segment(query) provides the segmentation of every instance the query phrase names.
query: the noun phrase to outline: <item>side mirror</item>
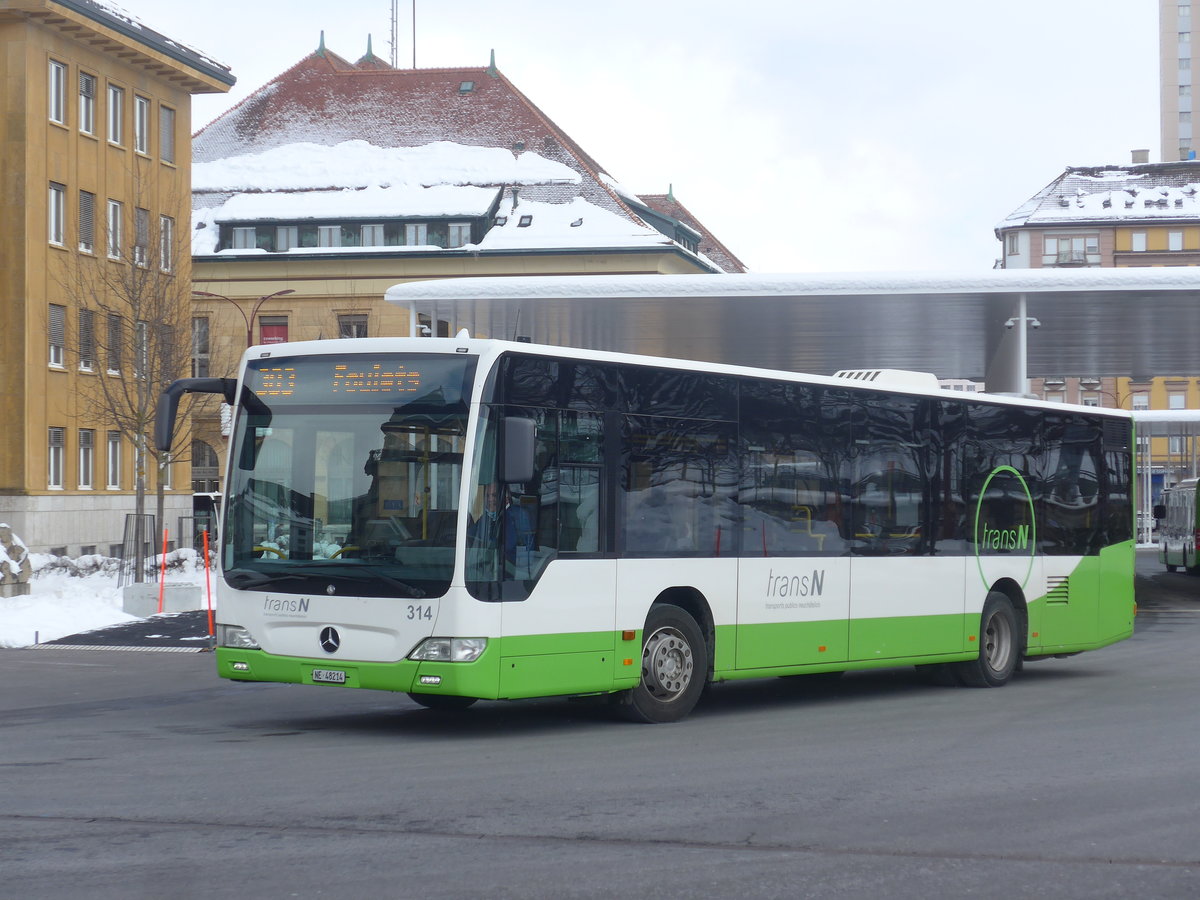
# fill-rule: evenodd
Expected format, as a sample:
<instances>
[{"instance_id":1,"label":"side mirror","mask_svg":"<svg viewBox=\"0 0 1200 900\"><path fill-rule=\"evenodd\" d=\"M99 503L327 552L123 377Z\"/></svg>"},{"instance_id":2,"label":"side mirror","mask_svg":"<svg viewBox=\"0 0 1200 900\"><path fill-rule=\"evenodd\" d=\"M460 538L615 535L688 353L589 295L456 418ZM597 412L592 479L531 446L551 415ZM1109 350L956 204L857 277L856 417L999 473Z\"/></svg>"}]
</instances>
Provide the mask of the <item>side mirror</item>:
<instances>
[{"instance_id":1,"label":"side mirror","mask_svg":"<svg viewBox=\"0 0 1200 900\"><path fill-rule=\"evenodd\" d=\"M1153 517L1156 519L1162 519L1166 517L1166 507L1162 504L1158 504L1153 507Z\"/></svg>"},{"instance_id":2,"label":"side mirror","mask_svg":"<svg viewBox=\"0 0 1200 900\"><path fill-rule=\"evenodd\" d=\"M536 427L536 421L530 418L518 417L508 417L503 420L501 472L501 480L507 484L526 482L532 480L534 474Z\"/></svg>"}]
</instances>

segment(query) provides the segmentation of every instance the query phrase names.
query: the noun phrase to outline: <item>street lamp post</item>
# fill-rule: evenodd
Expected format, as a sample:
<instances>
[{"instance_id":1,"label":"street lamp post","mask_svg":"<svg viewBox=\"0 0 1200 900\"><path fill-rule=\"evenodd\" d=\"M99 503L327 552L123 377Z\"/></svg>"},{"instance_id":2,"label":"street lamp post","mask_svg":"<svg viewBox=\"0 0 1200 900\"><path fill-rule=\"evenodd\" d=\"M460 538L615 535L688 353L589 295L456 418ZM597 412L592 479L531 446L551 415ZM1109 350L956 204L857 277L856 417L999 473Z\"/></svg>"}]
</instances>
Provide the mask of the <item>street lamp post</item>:
<instances>
[{"instance_id":1,"label":"street lamp post","mask_svg":"<svg viewBox=\"0 0 1200 900\"><path fill-rule=\"evenodd\" d=\"M242 317L246 328L246 347L253 346L253 324L259 310L266 301L279 296L294 293L294 289L283 289L267 295L259 297L255 302L249 315L249 317L238 302L226 296L206 291L193 290L192 295L197 296L223 300L234 306Z\"/></svg>"}]
</instances>

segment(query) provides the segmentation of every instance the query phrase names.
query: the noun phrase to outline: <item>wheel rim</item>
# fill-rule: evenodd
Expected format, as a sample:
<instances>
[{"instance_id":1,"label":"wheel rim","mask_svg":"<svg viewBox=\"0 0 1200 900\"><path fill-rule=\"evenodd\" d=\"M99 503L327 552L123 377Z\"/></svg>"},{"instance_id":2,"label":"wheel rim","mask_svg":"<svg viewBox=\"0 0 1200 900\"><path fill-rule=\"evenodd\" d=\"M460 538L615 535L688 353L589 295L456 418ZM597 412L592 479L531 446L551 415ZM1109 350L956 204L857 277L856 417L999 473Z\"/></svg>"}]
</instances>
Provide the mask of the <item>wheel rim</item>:
<instances>
[{"instance_id":1,"label":"wheel rim","mask_svg":"<svg viewBox=\"0 0 1200 900\"><path fill-rule=\"evenodd\" d=\"M1005 671L1010 662L1013 651L1013 634L1010 620L998 614L993 614L988 620L983 634L984 646L984 660L991 671L998 673Z\"/></svg>"},{"instance_id":2,"label":"wheel rim","mask_svg":"<svg viewBox=\"0 0 1200 900\"><path fill-rule=\"evenodd\" d=\"M684 636L676 628L664 627L654 632L646 641L642 656L642 677L644 686L653 697L662 700L671 700L683 693L691 683L693 675L693 658L692 649Z\"/></svg>"}]
</instances>

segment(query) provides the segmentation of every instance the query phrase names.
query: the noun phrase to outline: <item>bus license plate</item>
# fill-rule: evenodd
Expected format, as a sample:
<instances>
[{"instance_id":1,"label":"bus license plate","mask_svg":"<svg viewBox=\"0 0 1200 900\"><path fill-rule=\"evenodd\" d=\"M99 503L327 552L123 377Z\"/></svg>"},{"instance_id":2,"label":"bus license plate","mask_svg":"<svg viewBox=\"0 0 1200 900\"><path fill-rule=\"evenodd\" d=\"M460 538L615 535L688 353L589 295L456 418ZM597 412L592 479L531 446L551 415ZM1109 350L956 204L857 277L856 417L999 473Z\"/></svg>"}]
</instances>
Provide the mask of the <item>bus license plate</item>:
<instances>
[{"instance_id":1,"label":"bus license plate","mask_svg":"<svg viewBox=\"0 0 1200 900\"><path fill-rule=\"evenodd\" d=\"M312 681L319 683L342 684L346 683L346 672L335 670L313 669L312 672Z\"/></svg>"}]
</instances>

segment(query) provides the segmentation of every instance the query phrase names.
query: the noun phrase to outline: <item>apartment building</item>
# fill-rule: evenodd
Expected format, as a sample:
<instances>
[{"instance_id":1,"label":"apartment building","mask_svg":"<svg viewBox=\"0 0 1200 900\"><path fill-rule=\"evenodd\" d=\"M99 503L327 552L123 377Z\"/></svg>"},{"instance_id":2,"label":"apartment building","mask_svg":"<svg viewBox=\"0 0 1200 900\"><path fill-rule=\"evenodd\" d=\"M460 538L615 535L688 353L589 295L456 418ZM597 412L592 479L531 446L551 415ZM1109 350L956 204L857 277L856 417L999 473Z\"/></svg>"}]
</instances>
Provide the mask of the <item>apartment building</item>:
<instances>
[{"instance_id":1,"label":"apartment building","mask_svg":"<svg viewBox=\"0 0 1200 900\"><path fill-rule=\"evenodd\" d=\"M227 91L234 81L228 69L125 16L110 4L88 0L0 0L0 169L5 185L0 195L0 295L3 325L0 337L0 515L34 552L109 553L121 540L125 514L133 512L139 452L128 423L114 414L102 396L158 389L148 381L146 354L122 351L122 347L148 347L154 323L122 313L123 285L188 286L190 255L179 251L177 238L187 234L190 211L190 123L192 94ZM168 524L190 511L190 478L186 462L164 468ZM187 290L175 290L186 318ZM151 494L157 489L152 470L144 489Z\"/></svg>"},{"instance_id":2,"label":"apartment building","mask_svg":"<svg viewBox=\"0 0 1200 900\"><path fill-rule=\"evenodd\" d=\"M1069 167L996 226L996 235L1002 245L1001 268L1062 268L1200 265L1200 160L1147 163L1148 151L1134 151L1134 162L1129 165ZM1048 400L1131 409L1200 409L1200 377L1149 372L1083 374L1064 372L1057 376L1030 380L1032 392ZM1193 474L1196 466L1194 442L1189 437L1153 438L1151 452L1155 489Z\"/></svg>"}]
</instances>

